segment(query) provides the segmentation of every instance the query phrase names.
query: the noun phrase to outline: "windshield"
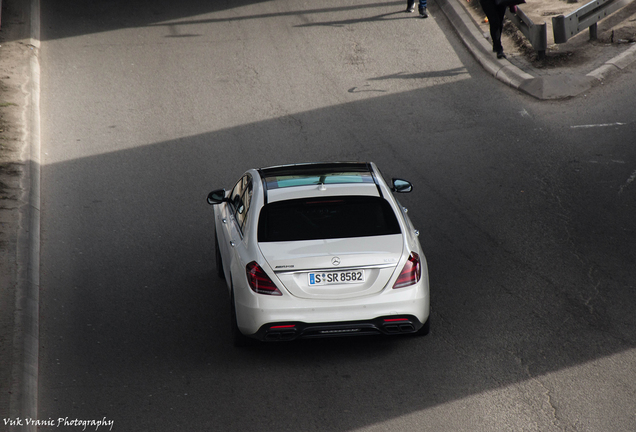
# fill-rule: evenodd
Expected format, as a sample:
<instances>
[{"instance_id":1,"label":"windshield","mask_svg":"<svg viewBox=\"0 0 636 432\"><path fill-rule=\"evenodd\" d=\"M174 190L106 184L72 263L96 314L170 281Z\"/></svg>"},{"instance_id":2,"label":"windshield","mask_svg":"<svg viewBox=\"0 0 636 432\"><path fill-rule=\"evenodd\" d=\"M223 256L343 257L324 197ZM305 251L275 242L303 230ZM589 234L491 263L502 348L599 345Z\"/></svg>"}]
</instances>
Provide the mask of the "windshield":
<instances>
[{"instance_id":1,"label":"windshield","mask_svg":"<svg viewBox=\"0 0 636 432\"><path fill-rule=\"evenodd\" d=\"M340 196L338 197L310 198L281 201L268 204L261 209L258 230L258 242L269 242L292 241L360 237L388 235L401 233L400 227L396 217L389 203L384 198L365 196Z\"/></svg>"}]
</instances>

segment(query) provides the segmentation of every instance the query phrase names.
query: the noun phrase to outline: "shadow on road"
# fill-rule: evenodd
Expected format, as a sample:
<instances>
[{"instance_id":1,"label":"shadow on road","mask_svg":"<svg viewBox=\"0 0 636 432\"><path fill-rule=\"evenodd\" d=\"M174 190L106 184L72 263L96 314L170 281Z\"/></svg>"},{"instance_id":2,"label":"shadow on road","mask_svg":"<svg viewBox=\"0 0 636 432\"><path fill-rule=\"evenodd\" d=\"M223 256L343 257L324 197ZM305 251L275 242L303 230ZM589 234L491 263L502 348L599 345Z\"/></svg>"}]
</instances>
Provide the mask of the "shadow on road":
<instances>
[{"instance_id":1,"label":"shadow on road","mask_svg":"<svg viewBox=\"0 0 636 432\"><path fill-rule=\"evenodd\" d=\"M397 142L400 126L377 125L375 141L342 143L331 125L352 120L362 110L372 117L397 107L431 103L436 107L449 89L438 86L408 94L381 96L370 100L297 114L294 123L277 119L42 167L48 196L60 196L67 177L84 179L59 203L47 202L45 208L57 217L90 220L90 224L44 223L44 245L62 245L69 254L58 254L43 267L42 305L45 363L56 364L56 352L65 352L72 362L58 366L59 384L45 376L40 397L57 399L63 407L77 406L72 414L140 417L155 430L177 430L182 418L195 418L203 425L231 422L237 430L263 430L259 419L245 413L245 405L257 404L272 429L312 430L352 430L503 387L635 348L636 296L628 269L634 259L632 213L634 195L608 195L586 165L571 160L571 155L552 148L549 160L531 135L517 141L487 140L488 132L476 123L460 125L474 130L476 142L466 142L446 126L433 124L418 141ZM404 175L417 185L414 193L404 198L427 254L431 276L433 319L432 335L424 338L361 338L264 345L241 350L230 347L228 298L223 282L214 277L212 211L205 202L207 191L231 185L247 167L301 161L350 159L355 154L378 162L387 175ZM73 384L90 389L82 406L73 405ZM504 103L494 112L504 120L512 117ZM471 108L457 106L451 109L466 119ZM71 335L71 339L55 340L60 328ZM65 292L49 292L50 283L66 288ZM224 154L243 154L241 160L226 160ZM500 132L505 136L518 126L511 123ZM303 124L304 140L299 139L297 122ZM521 166L516 159L522 152L527 158ZM296 149L282 144L297 141Z\"/></svg>"}]
</instances>

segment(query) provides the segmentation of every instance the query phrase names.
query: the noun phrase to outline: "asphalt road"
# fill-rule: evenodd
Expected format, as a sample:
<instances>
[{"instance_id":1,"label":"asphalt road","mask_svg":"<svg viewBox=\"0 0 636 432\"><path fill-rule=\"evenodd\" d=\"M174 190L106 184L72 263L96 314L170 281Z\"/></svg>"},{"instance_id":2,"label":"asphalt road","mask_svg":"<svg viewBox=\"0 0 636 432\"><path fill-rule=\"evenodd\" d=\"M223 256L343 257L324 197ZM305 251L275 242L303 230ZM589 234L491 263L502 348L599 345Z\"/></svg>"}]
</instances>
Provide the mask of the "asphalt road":
<instances>
[{"instance_id":1,"label":"asphalt road","mask_svg":"<svg viewBox=\"0 0 636 432\"><path fill-rule=\"evenodd\" d=\"M326 1L99 1L58 0L42 3L42 222L39 419L113 420L112 431L636 431L636 282L635 278L636 210L636 76L634 67L586 94L568 101L539 102L509 88L485 73L467 52L433 1L427 21L402 13L404 2ZM223 282L215 278L211 209L204 201L209 190L230 186L249 167L318 160L372 160L389 176L401 176L414 182L414 193L402 197L426 250L431 280L433 318L431 335L424 338L348 338L234 349L230 342L228 299ZM40 430L83 430L69 424Z\"/></svg>"}]
</instances>

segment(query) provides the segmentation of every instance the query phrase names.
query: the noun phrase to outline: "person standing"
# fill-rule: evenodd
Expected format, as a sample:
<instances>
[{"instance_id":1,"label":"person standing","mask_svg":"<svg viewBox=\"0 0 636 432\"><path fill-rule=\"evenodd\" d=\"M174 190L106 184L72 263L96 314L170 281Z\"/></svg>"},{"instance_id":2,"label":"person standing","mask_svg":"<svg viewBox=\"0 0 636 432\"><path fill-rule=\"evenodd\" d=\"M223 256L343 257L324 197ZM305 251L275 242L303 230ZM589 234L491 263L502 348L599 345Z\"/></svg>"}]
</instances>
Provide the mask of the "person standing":
<instances>
[{"instance_id":1,"label":"person standing","mask_svg":"<svg viewBox=\"0 0 636 432\"><path fill-rule=\"evenodd\" d=\"M429 16L427 10L427 0L419 0L418 10L420 15L420 18L426 18ZM415 0L407 0L407 8L405 12L410 13L414 12Z\"/></svg>"},{"instance_id":2,"label":"person standing","mask_svg":"<svg viewBox=\"0 0 636 432\"><path fill-rule=\"evenodd\" d=\"M493 52L497 52L497 59L505 59L506 57L503 51L503 47L501 42L501 38L503 30L503 23L507 6L504 4L498 4L497 0L480 0L481 6L488 19L490 28L490 33L493 45Z\"/></svg>"}]
</instances>

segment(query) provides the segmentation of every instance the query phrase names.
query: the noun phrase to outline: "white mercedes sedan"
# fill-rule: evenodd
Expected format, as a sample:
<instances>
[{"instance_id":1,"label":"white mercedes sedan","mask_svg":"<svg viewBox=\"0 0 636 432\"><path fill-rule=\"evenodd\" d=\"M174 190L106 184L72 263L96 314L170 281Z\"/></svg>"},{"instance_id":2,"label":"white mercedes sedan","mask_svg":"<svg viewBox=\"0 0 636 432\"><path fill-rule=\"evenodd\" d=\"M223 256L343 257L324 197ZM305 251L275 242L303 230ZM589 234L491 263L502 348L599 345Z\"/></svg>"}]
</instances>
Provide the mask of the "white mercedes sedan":
<instances>
[{"instance_id":1,"label":"white mercedes sedan","mask_svg":"<svg viewBox=\"0 0 636 432\"><path fill-rule=\"evenodd\" d=\"M302 338L381 334L427 334L429 330L430 295L427 264L415 230L406 212L392 194L412 191L411 182L393 178L389 187L374 163L343 162L298 164L248 170L230 191L219 189L209 193L207 200L214 208L216 263L218 275L226 281L230 296L232 336L235 345L242 346L252 338L263 341L287 341Z\"/></svg>"}]
</instances>

